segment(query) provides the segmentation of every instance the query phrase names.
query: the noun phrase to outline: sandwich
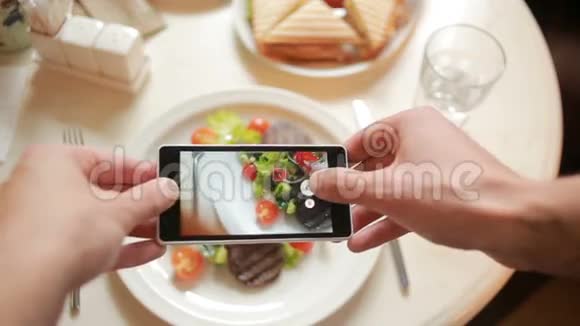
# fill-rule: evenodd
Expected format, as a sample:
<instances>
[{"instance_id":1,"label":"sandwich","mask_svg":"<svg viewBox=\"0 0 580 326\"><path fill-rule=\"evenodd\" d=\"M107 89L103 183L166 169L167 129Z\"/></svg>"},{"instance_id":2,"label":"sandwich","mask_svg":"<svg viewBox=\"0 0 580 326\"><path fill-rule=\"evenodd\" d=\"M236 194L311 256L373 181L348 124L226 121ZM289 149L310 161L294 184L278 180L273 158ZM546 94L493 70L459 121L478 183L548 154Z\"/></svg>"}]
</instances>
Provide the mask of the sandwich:
<instances>
[{"instance_id":1,"label":"sandwich","mask_svg":"<svg viewBox=\"0 0 580 326\"><path fill-rule=\"evenodd\" d=\"M362 50L362 58L371 58L377 56L387 44L395 33L398 24L399 8L402 4L402 0L345 0L345 7L347 10L349 19L366 41L366 45Z\"/></svg>"},{"instance_id":2,"label":"sandwich","mask_svg":"<svg viewBox=\"0 0 580 326\"><path fill-rule=\"evenodd\" d=\"M321 0L311 0L306 2L271 29L262 39L262 50L265 55L286 60L333 61L345 61L349 59L349 53L345 50L345 46L357 44L361 42L359 35L346 21L335 15L331 7Z\"/></svg>"},{"instance_id":3,"label":"sandwich","mask_svg":"<svg viewBox=\"0 0 580 326\"><path fill-rule=\"evenodd\" d=\"M252 12L252 23L254 35L258 43L261 43L264 36L274 27L302 5L303 0L254 0L251 2Z\"/></svg>"}]
</instances>

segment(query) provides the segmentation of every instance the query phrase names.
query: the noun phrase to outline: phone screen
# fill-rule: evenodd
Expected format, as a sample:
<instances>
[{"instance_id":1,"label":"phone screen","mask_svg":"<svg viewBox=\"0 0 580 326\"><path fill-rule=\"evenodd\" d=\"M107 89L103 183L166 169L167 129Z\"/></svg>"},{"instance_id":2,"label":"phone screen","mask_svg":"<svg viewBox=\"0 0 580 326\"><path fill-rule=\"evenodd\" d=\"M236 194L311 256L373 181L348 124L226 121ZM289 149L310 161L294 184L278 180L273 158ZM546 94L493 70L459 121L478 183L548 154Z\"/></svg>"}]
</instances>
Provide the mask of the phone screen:
<instances>
[{"instance_id":1,"label":"phone screen","mask_svg":"<svg viewBox=\"0 0 580 326\"><path fill-rule=\"evenodd\" d=\"M187 146L183 147L163 147L160 151L160 175L173 177L180 185L180 197L178 203L161 217L160 238L164 241L220 241L258 239L284 239L338 238L350 235L350 210L348 205L338 205L317 198L310 189L310 177L314 172L331 167L346 166L346 155L343 147L313 146Z\"/></svg>"}]
</instances>

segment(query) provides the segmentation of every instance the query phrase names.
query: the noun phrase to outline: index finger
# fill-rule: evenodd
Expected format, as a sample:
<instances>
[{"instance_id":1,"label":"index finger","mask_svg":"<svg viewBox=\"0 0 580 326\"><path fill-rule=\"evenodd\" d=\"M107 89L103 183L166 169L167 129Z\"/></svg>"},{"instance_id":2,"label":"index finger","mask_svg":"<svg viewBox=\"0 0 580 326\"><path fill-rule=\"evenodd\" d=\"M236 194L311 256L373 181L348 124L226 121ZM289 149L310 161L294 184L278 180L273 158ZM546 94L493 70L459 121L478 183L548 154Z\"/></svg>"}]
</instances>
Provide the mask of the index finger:
<instances>
[{"instance_id":1,"label":"index finger","mask_svg":"<svg viewBox=\"0 0 580 326\"><path fill-rule=\"evenodd\" d=\"M363 141L363 135L365 131L364 129L355 134L349 139L345 145L348 155L349 161L355 163L361 162L366 160L369 156L367 152L364 148Z\"/></svg>"},{"instance_id":2,"label":"index finger","mask_svg":"<svg viewBox=\"0 0 580 326\"><path fill-rule=\"evenodd\" d=\"M346 144L350 162L362 162L372 158L381 158L395 154L399 146L399 137L396 125L396 121L398 114L375 122L358 132L349 139Z\"/></svg>"}]
</instances>

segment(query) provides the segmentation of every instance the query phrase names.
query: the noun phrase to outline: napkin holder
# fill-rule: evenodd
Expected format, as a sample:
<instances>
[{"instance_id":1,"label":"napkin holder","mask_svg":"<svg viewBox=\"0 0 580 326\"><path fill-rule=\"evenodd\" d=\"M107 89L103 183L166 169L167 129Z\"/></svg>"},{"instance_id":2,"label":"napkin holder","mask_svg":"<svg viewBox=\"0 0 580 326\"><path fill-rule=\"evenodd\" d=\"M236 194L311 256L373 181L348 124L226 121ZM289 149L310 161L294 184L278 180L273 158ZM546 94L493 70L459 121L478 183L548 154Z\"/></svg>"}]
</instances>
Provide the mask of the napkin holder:
<instances>
[{"instance_id":1,"label":"napkin holder","mask_svg":"<svg viewBox=\"0 0 580 326\"><path fill-rule=\"evenodd\" d=\"M134 28L118 24L106 24L101 21L88 17L63 15L67 17L58 31L47 34L32 30L31 35L32 46L37 50L36 60L41 64L52 70L75 77L100 86L124 92L135 93L139 91L146 81L150 70L150 59L145 55L144 43L140 32ZM36 11L36 16L41 15Z\"/></svg>"}]
</instances>

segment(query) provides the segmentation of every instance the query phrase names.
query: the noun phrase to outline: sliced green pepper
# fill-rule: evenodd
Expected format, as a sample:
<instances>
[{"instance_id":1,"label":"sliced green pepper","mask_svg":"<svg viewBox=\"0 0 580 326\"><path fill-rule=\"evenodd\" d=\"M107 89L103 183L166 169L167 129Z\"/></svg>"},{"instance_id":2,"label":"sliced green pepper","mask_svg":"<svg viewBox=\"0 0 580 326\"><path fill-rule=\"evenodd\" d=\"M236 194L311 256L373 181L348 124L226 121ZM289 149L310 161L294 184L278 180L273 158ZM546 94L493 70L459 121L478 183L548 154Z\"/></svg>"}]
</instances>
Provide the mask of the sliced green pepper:
<instances>
[{"instance_id":1,"label":"sliced green pepper","mask_svg":"<svg viewBox=\"0 0 580 326\"><path fill-rule=\"evenodd\" d=\"M264 197L265 193L264 182L263 184L263 179L259 177L257 177L255 181L252 184L252 188L256 199L260 199Z\"/></svg>"},{"instance_id":2,"label":"sliced green pepper","mask_svg":"<svg viewBox=\"0 0 580 326\"><path fill-rule=\"evenodd\" d=\"M285 265L283 265L287 268L295 268L301 261L303 256L302 252L296 249L289 244L284 242L283 247L283 252Z\"/></svg>"},{"instance_id":3,"label":"sliced green pepper","mask_svg":"<svg viewBox=\"0 0 580 326\"><path fill-rule=\"evenodd\" d=\"M290 215L294 215L296 212L297 208L296 203L294 199L291 199L288 203L286 209L286 214Z\"/></svg>"},{"instance_id":4,"label":"sliced green pepper","mask_svg":"<svg viewBox=\"0 0 580 326\"><path fill-rule=\"evenodd\" d=\"M288 200L289 199L292 188L288 183L282 182L278 184L277 184L275 188L273 193L275 198L278 199Z\"/></svg>"},{"instance_id":5,"label":"sliced green pepper","mask_svg":"<svg viewBox=\"0 0 580 326\"><path fill-rule=\"evenodd\" d=\"M214 255L212 259L212 262L217 265L225 265L227 262L227 249L222 245L217 248Z\"/></svg>"}]
</instances>

